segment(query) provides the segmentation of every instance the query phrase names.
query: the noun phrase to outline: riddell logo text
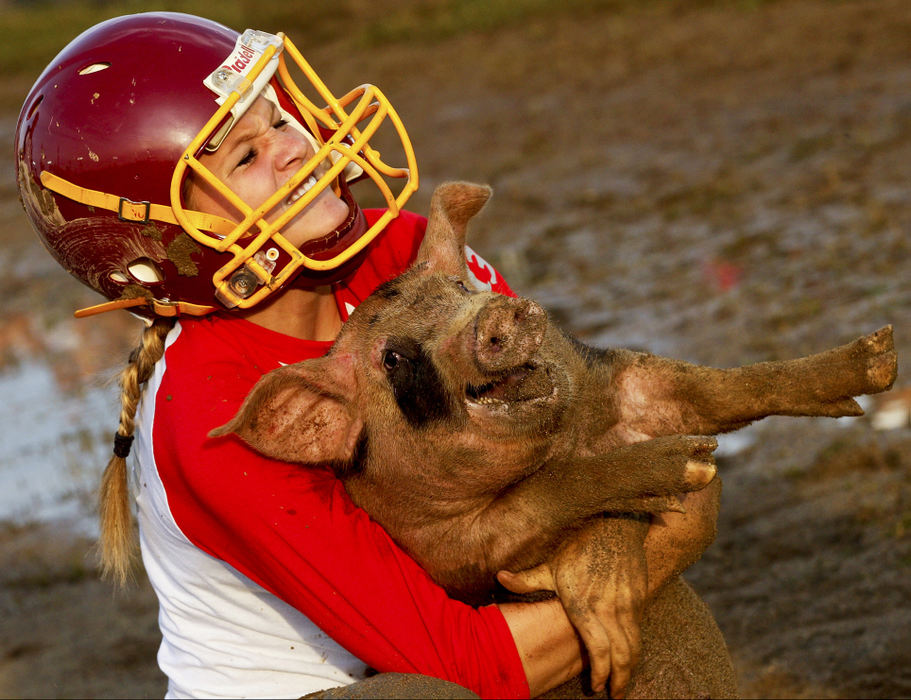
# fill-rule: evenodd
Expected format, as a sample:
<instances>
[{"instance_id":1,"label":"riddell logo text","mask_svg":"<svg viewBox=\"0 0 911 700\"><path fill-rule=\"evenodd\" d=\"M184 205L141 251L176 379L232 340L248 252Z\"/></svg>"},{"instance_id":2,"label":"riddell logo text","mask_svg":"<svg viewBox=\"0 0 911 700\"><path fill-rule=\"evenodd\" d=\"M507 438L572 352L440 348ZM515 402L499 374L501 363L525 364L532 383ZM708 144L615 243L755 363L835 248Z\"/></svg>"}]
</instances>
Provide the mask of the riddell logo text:
<instances>
[{"instance_id":1,"label":"riddell logo text","mask_svg":"<svg viewBox=\"0 0 911 700\"><path fill-rule=\"evenodd\" d=\"M226 63L223 67L234 71L241 74L245 68L252 62L256 54L253 50L245 46L241 46L237 53L233 56L234 60L230 63Z\"/></svg>"}]
</instances>

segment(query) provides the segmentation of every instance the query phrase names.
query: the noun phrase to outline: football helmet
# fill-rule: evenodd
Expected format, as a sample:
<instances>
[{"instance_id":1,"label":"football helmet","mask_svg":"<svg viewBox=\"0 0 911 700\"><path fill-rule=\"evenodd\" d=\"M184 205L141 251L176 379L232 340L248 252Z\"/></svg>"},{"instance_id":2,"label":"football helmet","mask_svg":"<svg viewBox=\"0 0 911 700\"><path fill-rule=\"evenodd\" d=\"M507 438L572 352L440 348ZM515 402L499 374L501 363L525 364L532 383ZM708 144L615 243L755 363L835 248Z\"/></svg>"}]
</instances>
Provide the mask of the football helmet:
<instances>
[{"instance_id":1,"label":"football helmet","mask_svg":"<svg viewBox=\"0 0 911 700\"><path fill-rule=\"evenodd\" d=\"M366 83L339 97L334 96L287 37L248 29L242 35L212 21L178 13L157 12L123 16L95 25L72 41L45 69L25 99L15 134L20 200L45 246L64 268L110 301L75 313L79 316L123 307L145 316L203 315L225 308L250 308L303 274L300 281L324 284L342 279L358 261L358 256L398 212L419 184L410 139L394 109L380 90ZM316 153L265 202L249 203L213 175L199 159L215 149L257 96L269 98L291 125L307 137ZM283 228L324 190L330 187L349 205L349 215L338 229L298 248L282 236ZM216 189L238 214L230 219L189 208L185 195L188 178L200 178ZM385 213L370 227L348 189L355 180L374 183L386 205ZM389 165L369 142L380 129L392 135L398 165ZM311 176L317 183L294 201L307 184Z\"/></svg>"}]
</instances>

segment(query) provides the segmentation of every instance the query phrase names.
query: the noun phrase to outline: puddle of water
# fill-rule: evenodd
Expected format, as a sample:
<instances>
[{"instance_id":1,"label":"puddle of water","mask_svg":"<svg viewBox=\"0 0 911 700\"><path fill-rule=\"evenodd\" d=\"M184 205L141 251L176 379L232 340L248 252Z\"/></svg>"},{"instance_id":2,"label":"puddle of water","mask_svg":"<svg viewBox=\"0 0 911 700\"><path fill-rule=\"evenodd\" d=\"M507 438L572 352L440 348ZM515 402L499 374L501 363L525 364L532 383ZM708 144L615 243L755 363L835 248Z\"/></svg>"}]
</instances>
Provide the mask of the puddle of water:
<instances>
[{"instance_id":1,"label":"puddle of water","mask_svg":"<svg viewBox=\"0 0 911 700\"><path fill-rule=\"evenodd\" d=\"M0 520L17 522L63 520L89 535L96 535L94 495L110 450L110 440L116 415L116 389L90 386L77 394L61 392L53 373L47 365L30 362L0 372L0 395L5 399L0 405L0 423L4 428L3 448L0 452Z\"/></svg>"},{"instance_id":2,"label":"puddle of water","mask_svg":"<svg viewBox=\"0 0 911 700\"><path fill-rule=\"evenodd\" d=\"M0 423L5 435L0 447L0 522L61 521L83 533L95 535L95 495L103 469L109 457L119 409L119 391L115 384L101 382L117 373L134 340L137 322L127 316L79 321L71 317L72 309L95 303L94 296L70 277L39 244L12 191L0 194L0 218L5 226L0 241L0 277L9 283L0 317ZM0 172L12 163L0 157ZM6 125L0 118L0 135Z\"/></svg>"}]
</instances>

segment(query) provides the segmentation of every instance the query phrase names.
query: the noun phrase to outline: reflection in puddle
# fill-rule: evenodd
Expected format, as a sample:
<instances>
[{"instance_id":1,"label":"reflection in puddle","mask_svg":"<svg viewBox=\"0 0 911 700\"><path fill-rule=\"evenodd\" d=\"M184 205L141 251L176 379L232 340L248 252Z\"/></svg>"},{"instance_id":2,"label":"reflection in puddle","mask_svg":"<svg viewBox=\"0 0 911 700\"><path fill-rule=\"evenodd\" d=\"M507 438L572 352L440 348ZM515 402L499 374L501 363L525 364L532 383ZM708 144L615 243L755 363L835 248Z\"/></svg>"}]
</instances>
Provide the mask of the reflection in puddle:
<instances>
[{"instance_id":1,"label":"reflection in puddle","mask_svg":"<svg viewBox=\"0 0 911 700\"><path fill-rule=\"evenodd\" d=\"M4 444L0 454L0 521L66 520L88 535L96 532L94 509L95 492L110 452L110 437L116 427L117 393L116 387L87 387L76 395L61 392L53 371L46 365L30 362L0 371L0 424L4 429Z\"/></svg>"}]
</instances>

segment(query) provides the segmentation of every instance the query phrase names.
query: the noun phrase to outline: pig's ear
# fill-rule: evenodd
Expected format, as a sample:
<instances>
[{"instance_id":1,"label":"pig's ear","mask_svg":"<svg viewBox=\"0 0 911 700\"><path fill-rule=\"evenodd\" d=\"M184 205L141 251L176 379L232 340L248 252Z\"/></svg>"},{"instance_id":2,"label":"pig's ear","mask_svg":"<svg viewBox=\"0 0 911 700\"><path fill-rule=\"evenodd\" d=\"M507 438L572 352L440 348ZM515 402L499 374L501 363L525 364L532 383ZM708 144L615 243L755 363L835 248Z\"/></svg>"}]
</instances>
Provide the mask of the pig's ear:
<instances>
[{"instance_id":1,"label":"pig's ear","mask_svg":"<svg viewBox=\"0 0 911 700\"><path fill-rule=\"evenodd\" d=\"M353 457L363 424L354 402L355 388L354 370L350 355L330 355L277 369L263 376L250 392L236 416L228 423L210 432L209 436L214 438L234 432L260 453L280 460L310 464L345 463Z\"/></svg>"},{"instance_id":2,"label":"pig's ear","mask_svg":"<svg viewBox=\"0 0 911 700\"><path fill-rule=\"evenodd\" d=\"M480 211L493 192L490 187L463 182L450 182L439 186L434 192L431 202L426 233L417 256L416 263L427 263L429 270L463 277L467 275L464 249L467 225L470 219Z\"/></svg>"}]
</instances>

